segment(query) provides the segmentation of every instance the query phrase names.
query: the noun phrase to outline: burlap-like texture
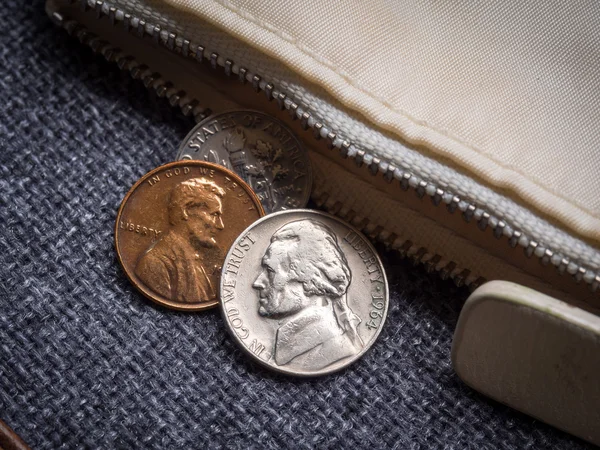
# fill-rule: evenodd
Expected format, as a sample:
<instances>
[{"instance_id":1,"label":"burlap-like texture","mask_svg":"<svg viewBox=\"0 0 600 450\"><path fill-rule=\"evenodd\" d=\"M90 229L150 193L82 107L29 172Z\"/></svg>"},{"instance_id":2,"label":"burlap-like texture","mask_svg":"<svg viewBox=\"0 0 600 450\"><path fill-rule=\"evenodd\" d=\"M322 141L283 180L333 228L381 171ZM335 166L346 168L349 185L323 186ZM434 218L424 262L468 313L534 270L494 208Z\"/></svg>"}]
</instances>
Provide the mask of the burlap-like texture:
<instances>
[{"instance_id":1,"label":"burlap-like texture","mask_svg":"<svg viewBox=\"0 0 600 450\"><path fill-rule=\"evenodd\" d=\"M0 339L0 416L34 448L283 448L571 448L586 446L580 441L478 395L460 382L450 365L451 338L466 291L384 254L392 292L389 318L377 343L362 360L340 373L320 379L301 380L275 375L248 361L229 337L217 311L189 314L168 311L151 304L128 283L116 261L113 245L113 228L117 209L126 191L145 172L174 158L176 146L193 124L147 92L143 86L78 43L46 18L41 0L27 6L16 0L4 2L0 38Z\"/></svg>"}]
</instances>

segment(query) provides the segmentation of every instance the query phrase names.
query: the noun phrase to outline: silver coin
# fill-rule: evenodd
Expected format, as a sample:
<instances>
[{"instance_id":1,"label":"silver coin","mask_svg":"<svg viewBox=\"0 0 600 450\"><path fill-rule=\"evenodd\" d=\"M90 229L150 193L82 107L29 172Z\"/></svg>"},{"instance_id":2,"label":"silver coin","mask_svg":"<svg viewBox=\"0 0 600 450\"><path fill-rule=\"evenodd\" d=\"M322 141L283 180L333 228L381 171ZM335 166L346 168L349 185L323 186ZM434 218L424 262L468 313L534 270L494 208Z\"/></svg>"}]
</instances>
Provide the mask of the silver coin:
<instances>
[{"instance_id":1,"label":"silver coin","mask_svg":"<svg viewBox=\"0 0 600 450\"><path fill-rule=\"evenodd\" d=\"M264 113L247 110L239 110L216 114L197 124L184 140L179 149L177 159L198 159L216 163L234 171L251 186L261 201L266 213L289 209L306 207L312 185L312 176L308 154L294 134L280 121Z\"/></svg>"},{"instance_id":2,"label":"silver coin","mask_svg":"<svg viewBox=\"0 0 600 450\"><path fill-rule=\"evenodd\" d=\"M290 210L269 215L256 221L241 234L231 247L223 265L220 289L222 315L229 331L237 343L256 361L279 372L302 376L324 375L342 369L360 358L373 344L380 332L387 314L389 291L383 266L374 248L358 230L331 215L311 210Z\"/></svg>"}]
</instances>

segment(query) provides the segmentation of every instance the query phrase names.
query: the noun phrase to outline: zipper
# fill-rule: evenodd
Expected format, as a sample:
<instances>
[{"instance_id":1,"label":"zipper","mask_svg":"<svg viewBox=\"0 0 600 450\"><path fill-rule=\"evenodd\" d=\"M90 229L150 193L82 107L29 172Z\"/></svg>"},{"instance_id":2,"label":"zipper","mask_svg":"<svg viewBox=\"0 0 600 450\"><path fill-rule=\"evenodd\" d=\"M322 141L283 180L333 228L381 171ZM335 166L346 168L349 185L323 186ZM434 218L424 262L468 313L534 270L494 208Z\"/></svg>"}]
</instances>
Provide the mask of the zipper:
<instances>
[{"instance_id":1,"label":"zipper","mask_svg":"<svg viewBox=\"0 0 600 450\"><path fill-rule=\"evenodd\" d=\"M303 130L311 129L315 140L324 139L330 149L336 149L340 158L353 160L357 167L363 167L373 176L381 176L389 185L396 180L403 191L412 191L420 198L428 197L436 207L446 206L448 214L460 213L464 221L484 231L490 226L496 239L505 238L510 248L522 248L527 258L535 258L544 266L554 266L560 274L568 274L579 284L582 280L596 293L600 284L600 274L578 262L567 257L511 226L509 222L462 198L413 172L399 168L384 159L374 156L345 139L311 113L309 107L295 102L289 98L285 91L263 80L262 76L238 65L232 60L213 52L209 54L205 51L205 47L145 19L129 13L104 0L63 0L68 6L79 2L81 10L96 14L97 20L106 16L113 26L121 25L129 32L140 38L149 37L169 51L202 64L208 64L214 71L221 66L228 77L237 76L241 83L248 85L257 93L262 92L270 102L275 100L281 110L287 110L293 120L299 120ZM193 116L197 123L211 114L209 109L148 67L88 30L79 22L65 18L54 4L56 0L48 3L48 13L55 22L73 36L109 61L115 63L123 70L127 70L133 78L141 80L148 89L155 91L158 96L167 99L172 106L179 107L186 116ZM437 271L443 279L450 278L459 286L464 285L474 289L486 280L442 257L384 230L379 226L371 224L368 218L362 218L359 224L353 223L368 236L418 263L424 264L429 272ZM312 194L317 206L338 215L343 205L331 200L327 193ZM350 210L342 218L351 222L356 213Z\"/></svg>"}]
</instances>

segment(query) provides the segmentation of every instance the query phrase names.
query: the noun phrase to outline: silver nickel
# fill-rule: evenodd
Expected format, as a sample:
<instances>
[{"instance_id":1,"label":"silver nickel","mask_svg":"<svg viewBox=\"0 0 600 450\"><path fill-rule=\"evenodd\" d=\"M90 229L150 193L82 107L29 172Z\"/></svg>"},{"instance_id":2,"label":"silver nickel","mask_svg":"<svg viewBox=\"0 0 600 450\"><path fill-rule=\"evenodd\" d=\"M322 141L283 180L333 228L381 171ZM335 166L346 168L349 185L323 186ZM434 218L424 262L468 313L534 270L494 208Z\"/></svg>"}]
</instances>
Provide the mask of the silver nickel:
<instances>
[{"instance_id":1,"label":"silver nickel","mask_svg":"<svg viewBox=\"0 0 600 450\"><path fill-rule=\"evenodd\" d=\"M311 210L291 210L275 213L260 219L247 228L232 245L223 265L220 289L222 315L232 337L254 360L276 371L299 376L315 376L328 374L342 369L360 358L374 343L382 328L388 311L389 293L386 276L381 262L374 248L358 230L331 215Z\"/></svg>"},{"instance_id":2,"label":"silver nickel","mask_svg":"<svg viewBox=\"0 0 600 450\"><path fill-rule=\"evenodd\" d=\"M312 176L308 153L288 127L278 120L264 113L248 110L237 110L214 115L197 124L184 140L179 149L177 159L196 159L216 163L234 171L250 185L261 201L266 213L296 208L304 208L308 201L312 184Z\"/></svg>"}]
</instances>

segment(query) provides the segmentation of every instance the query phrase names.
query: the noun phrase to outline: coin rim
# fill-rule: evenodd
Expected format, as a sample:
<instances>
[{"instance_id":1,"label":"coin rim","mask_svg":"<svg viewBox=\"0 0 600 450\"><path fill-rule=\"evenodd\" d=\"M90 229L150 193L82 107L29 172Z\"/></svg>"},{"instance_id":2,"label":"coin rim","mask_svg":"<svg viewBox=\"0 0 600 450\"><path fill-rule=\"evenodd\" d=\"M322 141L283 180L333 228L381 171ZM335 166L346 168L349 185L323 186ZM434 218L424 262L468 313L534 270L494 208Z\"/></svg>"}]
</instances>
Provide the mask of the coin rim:
<instances>
[{"instance_id":1,"label":"coin rim","mask_svg":"<svg viewBox=\"0 0 600 450\"><path fill-rule=\"evenodd\" d=\"M147 288L133 277L123 260L119 246L119 225L120 219L127 202L139 186L156 173L175 166L187 166L192 165L210 168L223 172L232 178L248 193L254 204L257 208L260 216L258 220L265 216L265 212L259 199L250 186L240 177L234 172L220 165L200 160L182 160L168 163L160 166L143 175L129 190L122 201L117 213L114 229L114 242L115 248L119 262L128 279L140 293L154 302L163 306L180 311L199 311L215 307L220 301L220 291L217 292L217 300L210 302L186 304L166 299ZM218 288L220 290L220 281Z\"/></svg>"},{"instance_id":2,"label":"coin rim","mask_svg":"<svg viewBox=\"0 0 600 450\"><path fill-rule=\"evenodd\" d=\"M333 215L322 211L307 209L290 209L271 213L259 219L249 226L238 237L233 243L225 258L220 280L219 296L223 289L224 273L227 262L233 250L240 240L255 227L275 216L302 213L329 218L347 227L361 236L376 257L382 271L385 289L385 308L381 323L376 332L370 341L371 345L366 345L364 349L344 364L336 368L309 373L299 373L292 370L276 367L261 359L248 349L230 325L224 303L220 301L220 310L228 332L233 338L237 345L248 355L262 366L279 373L305 378L309 378L328 375L341 371L362 358L367 351L375 344L386 322L389 308L389 287L385 268L378 253L370 241L362 232L352 225Z\"/></svg>"},{"instance_id":3,"label":"coin rim","mask_svg":"<svg viewBox=\"0 0 600 450\"><path fill-rule=\"evenodd\" d=\"M208 122L213 120L217 117L227 114L244 112L258 114L266 116L271 120L280 125L287 130L296 141L298 145L306 154L308 183L301 204L302 206L298 208L290 208L285 210L297 210L305 208L310 198L313 182L312 164L308 149L303 143L292 129L283 121L267 113L258 110L246 109L230 109L218 113L214 113L197 124L193 128L185 137L178 148L176 157L177 161L182 161L183 150L186 144L193 134L195 134L196 130ZM188 161L202 161L195 159L184 159ZM268 213L271 214L284 210L279 210Z\"/></svg>"}]
</instances>

